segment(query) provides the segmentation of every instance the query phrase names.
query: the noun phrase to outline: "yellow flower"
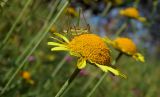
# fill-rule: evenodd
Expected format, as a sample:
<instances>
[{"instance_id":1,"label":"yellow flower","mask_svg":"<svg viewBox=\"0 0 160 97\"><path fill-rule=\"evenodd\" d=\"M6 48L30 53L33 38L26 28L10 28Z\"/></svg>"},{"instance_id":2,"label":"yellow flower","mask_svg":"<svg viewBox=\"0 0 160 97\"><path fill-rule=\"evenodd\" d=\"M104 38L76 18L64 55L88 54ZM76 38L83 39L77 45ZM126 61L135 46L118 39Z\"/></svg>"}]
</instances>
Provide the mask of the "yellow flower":
<instances>
[{"instance_id":1,"label":"yellow flower","mask_svg":"<svg viewBox=\"0 0 160 97\"><path fill-rule=\"evenodd\" d=\"M124 1L122 0L115 0L115 2L118 6L119 5L123 4Z\"/></svg>"},{"instance_id":2,"label":"yellow flower","mask_svg":"<svg viewBox=\"0 0 160 97\"><path fill-rule=\"evenodd\" d=\"M27 71L22 71L21 73L21 77L27 81L29 83L33 85L34 83L34 82L31 77L30 73Z\"/></svg>"},{"instance_id":3,"label":"yellow flower","mask_svg":"<svg viewBox=\"0 0 160 97\"><path fill-rule=\"evenodd\" d=\"M54 25L53 25L50 30L50 32L54 33L55 32L57 31L57 27Z\"/></svg>"},{"instance_id":4,"label":"yellow flower","mask_svg":"<svg viewBox=\"0 0 160 97\"><path fill-rule=\"evenodd\" d=\"M69 7L68 9L67 7L67 13L71 15L72 16L77 17L78 15L78 14L74 8L73 7Z\"/></svg>"},{"instance_id":5,"label":"yellow flower","mask_svg":"<svg viewBox=\"0 0 160 97\"><path fill-rule=\"evenodd\" d=\"M120 5L124 3L124 0L105 0L106 4L107 3L111 2L113 5Z\"/></svg>"},{"instance_id":6,"label":"yellow flower","mask_svg":"<svg viewBox=\"0 0 160 97\"><path fill-rule=\"evenodd\" d=\"M134 7L130 7L120 10L120 15L125 16L127 17L136 19L142 22L145 22L146 20L146 18L145 17L141 17L138 10Z\"/></svg>"},{"instance_id":7,"label":"yellow flower","mask_svg":"<svg viewBox=\"0 0 160 97\"><path fill-rule=\"evenodd\" d=\"M110 66L111 62L111 58L110 54L109 49L103 40L98 36L94 34L83 34L75 36L69 41L66 37L61 34L57 33L53 33L57 36L62 39L64 40L62 41L54 37L51 37L54 39L58 41L59 42L48 42L48 45L56 46L52 48L51 47L51 51L69 51L71 55L75 56L79 58L77 63L77 67L80 69L86 68L85 67L87 62L89 62L95 65L101 69L102 71L107 72L109 71L115 74L115 75L119 75L123 77L127 77L126 76Z\"/></svg>"},{"instance_id":8,"label":"yellow flower","mask_svg":"<svg viewBox=\"0 0 160 97\"><path fill-rule=\"evenodd\" d=\"M144 62L145 61L143 56L139 53L137 51L136 45L135 44L131 39L123 37L118 37L120 38L116 38L116 39L112 41L107 38L103 39L108 43L111 44L113 47L121 52L126 53L124 54L130 55L135 59L138 61Z\"/></svg>"}]
</instances>

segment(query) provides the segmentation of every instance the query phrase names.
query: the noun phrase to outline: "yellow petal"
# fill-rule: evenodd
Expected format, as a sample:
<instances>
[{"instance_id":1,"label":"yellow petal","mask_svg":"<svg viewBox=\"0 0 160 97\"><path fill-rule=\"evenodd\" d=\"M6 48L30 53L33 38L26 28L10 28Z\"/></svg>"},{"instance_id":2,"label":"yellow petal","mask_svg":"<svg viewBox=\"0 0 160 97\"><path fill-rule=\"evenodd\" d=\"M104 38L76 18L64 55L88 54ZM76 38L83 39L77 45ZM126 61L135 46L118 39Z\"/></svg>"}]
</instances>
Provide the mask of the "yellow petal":
<instances>
[{"instance_id":1,"label":"yellow petal","mask_svg":"<svg viewBox=\"0 0 160 97\"><path fill-rule=\"evenodd\" d=\"M64 47L55 47L50 50L52 51L67 51L68 49Z\"/></svg>"},{"instance_id":2,"label":"yellow petal","mask_svg":"<svg viewBox=\"0 0 160 97\"><path fill-rule=\"evenodd\" d=\"M138 53L137 53L132 56L132 57L138 61L143 62L145 62L144 57L142 54Z\"/></svg>"},{"instance_id":3,"label":"yellow petal","mask_svg":"<svg viewBox=\"0 0 160 97\"><path fill-rule=\"evenodd\" d=\"M96 64L102 71L107 72L109 71L118 76L123 76L121 77L127 78L126 75L123 74L119 71L111 67L104 65Z\"/></svg>"},{"instance_id":4,"label":"yellow petal","mask_svg":"<svg viewBox=\"0 0 160 97\"><path fill-rule=\"evenodd\" d=\"M77 53L70 51L70 53L69 51L70 55L78 57L80 57L82 56L78 53Z\"/></svg>"},{"instance_id":5,"label":"yellow petal","mask_svg":"<svg viewBox=\"0 0 160 97\"><path fill-rule=\"evenodd\" d=\"M120 10L119 14L122 15L126 14L125 13L125 11L124 10Z\"/></svg>"},{"instance_id":6,"label":"yellow petal","mask_svg":"<svg viewBox=\"0 0 160 97\"><path fill-rule=\"evenodd\" d=\"M49 37L59 42L64 44L65 42L62 41L54 37Z\"/></svg>"},{"instance_id":7,"label":"yellow petal","mask_svg":"<svg viewBox=\"0 0 160 97\"><path fill-rule=\"evenodd\" d=\"M55 42L49 42L46 44L56 46L63 47L66 45Z\"/></svg>"},{"instance_id":8,"label":"yellow petal","mask_svg":"<svg viewBox=\"0 0 160 97\"><path fill-rule=\"evenodd\" d=\"M79 59L78 60L77 65L78 69L82 69L85 68L86 64L86 60L82 58L81 58Z\"/></svg>"},{"instance_id":9,"label":"yellow petal","mask_svg":"<svg viewBox=\"0 0 160 97\"><path fill-rule=\"evenodd\" d=\"M69 41L66 37L61 34L57 33L54 33L55 35L61 38L66 42L69 43Z\"/></svg>"}]
</instances>

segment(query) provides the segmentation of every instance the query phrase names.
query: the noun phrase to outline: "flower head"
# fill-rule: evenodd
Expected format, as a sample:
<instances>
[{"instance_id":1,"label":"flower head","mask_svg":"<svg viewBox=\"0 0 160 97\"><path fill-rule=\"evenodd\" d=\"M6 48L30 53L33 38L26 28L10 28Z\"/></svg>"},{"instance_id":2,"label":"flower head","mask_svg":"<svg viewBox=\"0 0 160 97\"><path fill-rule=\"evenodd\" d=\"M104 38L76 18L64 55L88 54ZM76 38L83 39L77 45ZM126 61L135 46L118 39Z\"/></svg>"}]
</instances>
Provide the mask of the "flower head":
<instances>
[{"instance_id":1,"label":"flower head","mask_svg":"<svg viewBox=\"0 0 160 97\"><path fill-rule=\"evenodd\" d=\"M110 65L111 59L109 52L109 48L106 45L101 38L94 34L83 34L79 36L76 36L72 39L68 45L68 46L70 50L70 51L81 55L78 56L82 56L84 59L89 60L96 63L101 64L103 64Z\"/></svg>"},{"instance_id":2,"label":"flower head","mask_svg":"<svg viewBox=\"0 0 160 97\"><path fill-rule=\"evenodd\" d=\"M110 66L111 62L111 58L110 54L109 49L103 40L98 36L94 34L83 34L73 37L70 41L64 36L62 34L54 33L58 37L63 39L63 41L59 40L57 40L61 43L53 42L48 42L48 45L51 45L56 46L51 49L53 51L61 51L59 50L69 51L71 55L75 56L79 58L77 63L77 67L80 69L82 69L86 66L86 62L89 62L95 65L105 72L107 72L109 71L115 74L115 75L119 75L124 77L126 76L122 74L117 70L115 69Z\"/></svg>"},{"instance_id":3,"label":"flower head","mask_svg":"<svg viewBox=\"0 0 160 97\"><path fill-rule=\"evenodd\" d=\"M88 76L90 74L85 70L84 69L80 71L80 75L83 76Z\"/></svg>"},{"instance_id":4,"label":"flower head","mask_svg":"<svg viewBox=\"0 0 160 97\"><path fill-rule=\"evenodd\" d=\"M127 17L136 19L142 22L146 21L146 18L145 17L141 17L138 10L134 7L130 7L120 10L120 15L125 16Z\"/></svg>"},{"instance_id":5,"label":"flower head","mask_svg":"<svg viewBox=\"0 0 160 97\"><path fill-rule=\"evenodd\" d=\"M135 59L139 61L144 62L144 58L141 54L137 52L137 49L135 44L131 39L124 37L118 37L120 38L116 38L116 39L112 41L107 38L105 38L106 42L107 42L113 46L113 47L121 52L126 53L124 54L130 55Z\"/></svg>"},{"instance_id":6,"label":"flower head","mask_svg":"<svg viewBox=\"0 0 160 97\"><path fill-rule=\"evenodd\" d=\"M30 73L27 71L22 71L21 73L21 77L27 81L28 83L33 85L34 83L34 82L31 77Z\"/></svg>"},{"instance_id":7,"label":"flower head","mask_svg":"<svg viewBox=\"0 0 160 97\"><path fill-rule=\"evenodd\" d=\"M35 59L35 56L29 56L28 61L31 62L35 61L36 57Z\"/></svg>"}]
</instances>

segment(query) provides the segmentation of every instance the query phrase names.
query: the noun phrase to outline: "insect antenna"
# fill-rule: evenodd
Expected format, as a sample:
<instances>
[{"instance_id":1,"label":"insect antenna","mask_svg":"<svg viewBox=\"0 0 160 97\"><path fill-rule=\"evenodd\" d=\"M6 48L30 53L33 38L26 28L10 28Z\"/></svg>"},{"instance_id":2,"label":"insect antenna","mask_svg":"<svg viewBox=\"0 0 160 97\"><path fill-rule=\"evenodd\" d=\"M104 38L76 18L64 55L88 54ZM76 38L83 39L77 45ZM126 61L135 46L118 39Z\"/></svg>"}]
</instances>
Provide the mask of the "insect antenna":
<instances>
[{"instance_id":1,"label":"insect antenna","mask_svg":"<svg viewBox=\"0 0 160 97\"><path fill-rule=\"evenodd\" d=\"M87 23L83 10L82 11L82 16L86 25L88 32L87 30L88 34L90 31L90 27L89 23Z\"/></svg>"}]
</instances>

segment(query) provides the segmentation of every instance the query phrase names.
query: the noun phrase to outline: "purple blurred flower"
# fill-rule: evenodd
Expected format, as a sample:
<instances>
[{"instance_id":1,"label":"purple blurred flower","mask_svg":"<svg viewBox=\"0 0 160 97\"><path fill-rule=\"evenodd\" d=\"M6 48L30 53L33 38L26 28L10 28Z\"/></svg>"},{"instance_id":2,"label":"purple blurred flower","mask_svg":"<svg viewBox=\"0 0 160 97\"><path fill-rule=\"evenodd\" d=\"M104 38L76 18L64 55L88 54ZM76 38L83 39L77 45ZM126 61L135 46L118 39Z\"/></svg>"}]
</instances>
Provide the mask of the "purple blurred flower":
<instances>
[{"instance_id":1,"label":"purple blurred flower","mask_svg":"<svg viewBox=\"0 0 160 97\"><path fill-rule=\"evenodd\" d=\"M86 70L82 69L79 74L81 76L87 76L88 74L88 72Z\"/></svg>"},{"instance_id":2,"label":"purple blurred flower","mask_svg":"<svg viewBox=\"0 0 160 97\"><path fill-rule=\"evenodd\" d=\"M71 62L73 58L69 56L66 56L65 58L67 62Z\"/></svg>"},{"instance_id":3,"label":"purple blurred flower","mask_svg":"<svg viewBox=\"0 0 160 97\"><path fill-rule=\"evenodd\" d=\"M31 62L35 61L35 57L33 56L29 56L28 61Z\"/></svg>"}]
</instances>

